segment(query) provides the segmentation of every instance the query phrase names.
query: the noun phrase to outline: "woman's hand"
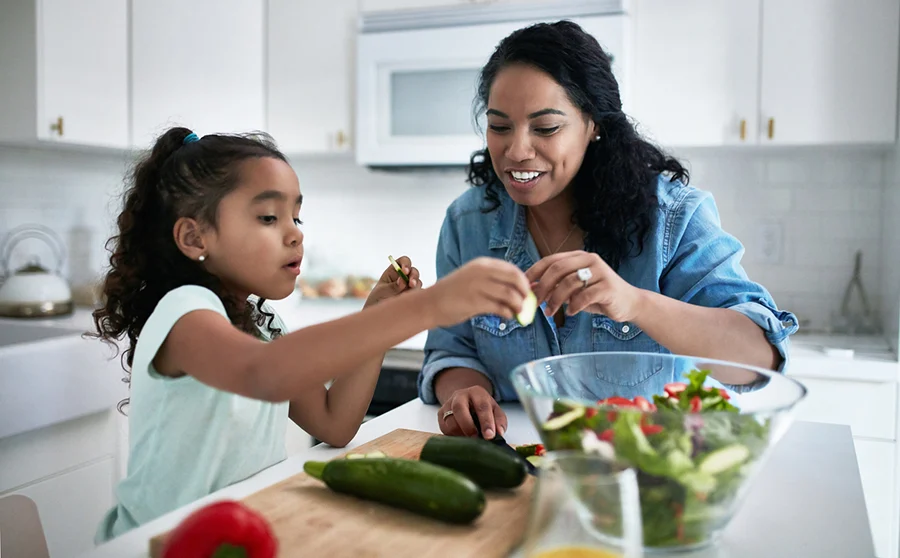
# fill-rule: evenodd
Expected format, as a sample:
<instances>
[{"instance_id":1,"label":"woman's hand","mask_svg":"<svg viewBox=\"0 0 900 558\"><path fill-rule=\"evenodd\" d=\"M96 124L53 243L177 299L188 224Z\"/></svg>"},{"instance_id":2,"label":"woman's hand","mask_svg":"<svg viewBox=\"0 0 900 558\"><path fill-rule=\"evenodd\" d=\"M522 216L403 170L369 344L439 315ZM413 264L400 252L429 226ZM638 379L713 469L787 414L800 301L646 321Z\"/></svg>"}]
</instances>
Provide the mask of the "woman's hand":
<instances>
[{"instance_id":1,"label":"woman's hand","mask_svg":"<svg viewBox=\"0 0 900 558\"><path fill-rule=\"evenodd\" d=\"M485 257L480 257L468 262L438 281L425 291L430 294L429 308L438 326L445 327L457 324L478 315L493 314L510 320L522 309L523 303L529 292L528 280L523 272L513 264L500 259Z\"/></svg>"},{"instance_id":2,"label":"woman's hand","mask_svg":"<svg viewBox=\"0 0 900 558\"><path fill-rule=\"evenodd\" d=\"M526 273L539 304L546 301L545 315L550 316L555 315L563 305L567 304L566 315L572 315L584 311L605 315L618 322L634 321L640 312L640 308L643 300L643 291L631 285L621 278L598 254L581 251L572 251L555 254L542 259L529 269ZM579 277L579 270L590 270L582 273L590 276L586 281Z\"/></svg>"},{"instance_id":3,"label":"woman's hand","mask_svg":"<svg viewBox=\"0 0 900 558\"><path fill-rule=\"evenodd\" d=\"M477 417L482 431L482 436L486 439L492 439L496 433L502 434L507 430L507 416L490 394L482 386L472 386L454 391L440 408L438 412L438 422L442 433L446 435L459 436L478 437L478 431L472 417L473 412Z\"/></svg>"},{"instance_id":4,"label":"woman's hand","mask_svg":"<svg viewBox=\"0 0 900 558\"><path fill-rule=\"evenodd\" d=\"M368 307L380 301L402 293L409 290L421 288L421 283L419 270L411 265L411 260L406 256L402 256L396 260L398 264L409 279L409 284L402 278L392 265L388 266L368 296L364 307Z\"/></svg>"}]
</instances>

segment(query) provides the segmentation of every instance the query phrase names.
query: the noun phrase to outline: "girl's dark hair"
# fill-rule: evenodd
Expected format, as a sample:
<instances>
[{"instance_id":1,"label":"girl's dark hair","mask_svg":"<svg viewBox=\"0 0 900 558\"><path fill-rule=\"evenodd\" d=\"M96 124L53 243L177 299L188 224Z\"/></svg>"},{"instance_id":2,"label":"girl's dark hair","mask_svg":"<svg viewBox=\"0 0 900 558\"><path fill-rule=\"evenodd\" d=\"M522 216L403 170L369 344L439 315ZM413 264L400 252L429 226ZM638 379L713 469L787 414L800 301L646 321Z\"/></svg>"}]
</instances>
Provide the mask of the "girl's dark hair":
<instances>
[{"instance_id":1,"label":"girl's dark hair","mask_svg":"<svg viewBox=\"0 0 900 558\"><path fill-rule=\"evenodd\" d=\"M189 129L176 126L159 137L149 154L136 163L124 194L124 206L117 220L118 233L106 243L110 251L109 268L103 283L103 306L92 312L97 333L92 335L116 346L116 340L126 336L130 344L123 354L126 372L132 366L136 342L147 320L162 297L171 290L184 285L198 285L208 288L219 296L233 324L244 331L253 332L255 327L265 325L274 338L283 333L273 325L274 314L263 310L264 299L258 299L255 309L247 300L236 300L226 292L218 279L180 251L173 238L173 227L178 218L189 217L214 227L220 201L237 187L240 177L240 164L248 160L268 157L287 161L266 134L248 135L208 135L198 140Z\"/></svg>"},{"instance_id":2,"label":"girl's dark hair","mask_svg":"<svg viewBox=\"0 0 900 558\"><path fill-rule=\"evenodd\" d=\"M485 112L494 79L503 68L518 64L530 65L548 74L565 89L572 103L597 124L600 139L589 144L582 164L571 185L575 202L573 220L584 232L586 250L598 253L615 270L635 246L640 254L657 203L656 192L657 177L661 172L687 185L690 173L676 160L666 155L657 147L642 139L623 111L618 85L611 68L611 59L594 38L573 22L561 21L553 24L542 23L518 30L502 40L479 75L475 108L476 116ZM485 196L492 203L487 212L496 209L500 203L499 195L503 187L494 170L488 149L484 149L472 155L468 171L468 182L476 187L485 186Z\"/></svg>"}]
</instances>

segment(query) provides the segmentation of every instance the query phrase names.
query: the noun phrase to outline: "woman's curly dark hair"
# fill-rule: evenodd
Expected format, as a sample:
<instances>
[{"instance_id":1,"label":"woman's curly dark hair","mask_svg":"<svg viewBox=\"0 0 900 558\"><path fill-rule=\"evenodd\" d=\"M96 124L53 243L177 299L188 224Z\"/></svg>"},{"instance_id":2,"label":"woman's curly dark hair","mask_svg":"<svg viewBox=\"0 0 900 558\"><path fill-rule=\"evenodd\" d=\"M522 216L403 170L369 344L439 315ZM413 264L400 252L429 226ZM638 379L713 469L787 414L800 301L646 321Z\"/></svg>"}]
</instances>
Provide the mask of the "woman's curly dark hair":
<instances>
[{"instance_id":1,"label":"woman's curly dark hair","mask_svg":"<svg viewBox=\"0 0 900 558\"><path fill-rule=\"evenodd\" d=\"M145 323L163 296L171 290L184 285L196 285L208 288L219 296L232 323L243 331L254 333L257 326L266 326L273 338L282 335L280 329L273 326L274 315L263 308L264 299L258 299L255 307L248 301L235 299L226 292L218 279L180 251L174 240L173 229L178 218L189 217L214 227L220 201L238 186L241 162L266 157L287 161L267 135L208 135L196 141L185 143L185 139L192 133L188 128L175 127L161 135L148 155L136 163L124 194L124 206L117 220L118 233L106 243L110 251L109 268L103 283L103 305L92 313L97 332L90 334L117 347L116 341L126 336L130 345L123 352L125 372L131 369L136 344Z\"/></svg>"},{"instance_id":2,"label":"woman's curly dark hair","mask_svg":"<svg viewBox=\"0 0 900 558\"><path fill-rule=\"evenodd\" d=\"M611 59L594 38L573 22L561 21L552 24L542 23L518 30L502 40L480 73L475 104L475 116L483 114L487 106L491 88L498 73L508 66L519 64L530 65L548 74L565 89L572 103L597 124L600 139L589 144L582 164L571 185L575 202L573 220L585 233L584 243L587 250L598 254L615 270L636 246L640 254L657 202L655 193L658 174L665 173L673 180L689 183L689 172L676 160L666 155L657 147L641 138L622 109L618 84L612 72ZM492 203L487 212L499 207L502 186L486 148L472 154L468 172L468 182L476 187L485 186L485 197Z\"/></svg>"}]
</instances>

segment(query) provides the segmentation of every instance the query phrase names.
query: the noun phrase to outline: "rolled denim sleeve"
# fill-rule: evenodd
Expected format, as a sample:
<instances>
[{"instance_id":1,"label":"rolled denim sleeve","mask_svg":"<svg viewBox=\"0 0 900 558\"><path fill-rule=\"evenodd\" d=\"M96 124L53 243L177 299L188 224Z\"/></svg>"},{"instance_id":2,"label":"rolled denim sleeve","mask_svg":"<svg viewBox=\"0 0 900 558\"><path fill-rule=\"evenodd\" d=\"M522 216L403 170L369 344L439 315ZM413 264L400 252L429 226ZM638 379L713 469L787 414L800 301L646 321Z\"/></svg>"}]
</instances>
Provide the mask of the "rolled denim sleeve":
<instances>
[{"instance_id":1,"label":"rolled denim sleeve","mask_svg":"<svg viewBox=\"0 0 900 558\"><path fill-rule=\"evenodd\" d=\"M781 373L786 369L789 359L789 336L798 331L798 320L792 313L779 310L768 291L761 285L749 279L740 262L744 249L740 242L721 228L719 214L711 194L694 189L686 189L686 195L671 209L670 230L666 231L670 243L666 252L670 256L660 280L661 294L703 307L727 308L744 314L763 330L767 339L782 355Z\"/></svg>"},{"instance_id":2,"label":"rolled denim sleeve","mask_svg":"<svg viewBox=\"0 0 900 558\"><path fill-rule=\"evenodd\" d=\"M451 327L430 330L426 342L424 363L417 380L419 396L426 404L437 404L434 386L435 377L442 371L451 368L461 367L473 369L483 374L495 385L486 368L479 359L474 339L474 333L470 320ZM448 210L441 229L436 256L436 268L438 280L455 270L461 265L459 239L452 213Z\"/></svg>"}]
</instances>

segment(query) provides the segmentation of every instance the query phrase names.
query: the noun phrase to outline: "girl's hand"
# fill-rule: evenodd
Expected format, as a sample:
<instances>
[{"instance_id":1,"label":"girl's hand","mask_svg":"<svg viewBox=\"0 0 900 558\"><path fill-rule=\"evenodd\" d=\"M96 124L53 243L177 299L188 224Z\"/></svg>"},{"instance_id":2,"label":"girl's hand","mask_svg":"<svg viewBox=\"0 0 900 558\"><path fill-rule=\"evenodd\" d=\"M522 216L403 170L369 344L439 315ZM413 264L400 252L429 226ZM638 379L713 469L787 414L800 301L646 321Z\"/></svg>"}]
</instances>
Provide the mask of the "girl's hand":
<instances>
[{"instance_id":1,"label":"girl's hand","mask_svg":"<svg viewBox=\"0 0 900 558\"><path fill-rule=\"evenodd\" d=\"M534 292L539 304L546 301L545 315L551 316L558 312L563 304L567 304L566 315L572 315L584 311L605 315L617 322L634 321L639 314L642 298L642 290L631 285L621 278L598 254L581 251L574 251L555 254L542 259L527 271L526 275L532 283ZM582 268L590 271L590 277L586 282L577 275Z\"/></svg>"},{"instance_id":2,"label":"girl's hand","mask_svg":"<svg viewBox=\"0 0 900 558\"><path fill-rule=\"evenodd\" d=\"M525 274L513 264L498 258L480 257L467 263L440 280L426 291L429 295L429 308L437 326L442 327L452 326L478 315L493 314L509 320L520 312L524 301L530 290Z\"/></svg>"},{"instance_id":3,"label":"girl's hand","mask_svg":"<svg viewBox=\"0 0 900 558\"><path fill-rule=\"evenodd\" d=\"M478 437L478 431L472 418L472 414L476 415L482 430L482 436L486 439L492 439L496 433L503 434L507 428L507 416L490 394L482 386L473 386L468 388L456 390L438 410L438 422L443 435L458 436Z\"/></svg>"},{"instance_id":4,"label":"girl's hand","mask_svg":"<svg viewBox=\"0 0 900 558\"><path fill-rule=\"evenodd\" d=\"M399 275L392 265L388 266L380 278L367 298L364 308L370 306L380 301L402 293L406 291L421 288L421 283L419 270L411 265L411 261L406 255L396 259L398 264L409 279L409 284Z\"/></svg>"}]
</instances>

